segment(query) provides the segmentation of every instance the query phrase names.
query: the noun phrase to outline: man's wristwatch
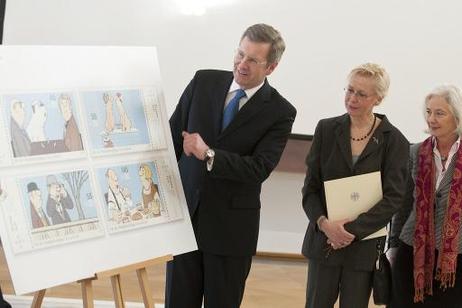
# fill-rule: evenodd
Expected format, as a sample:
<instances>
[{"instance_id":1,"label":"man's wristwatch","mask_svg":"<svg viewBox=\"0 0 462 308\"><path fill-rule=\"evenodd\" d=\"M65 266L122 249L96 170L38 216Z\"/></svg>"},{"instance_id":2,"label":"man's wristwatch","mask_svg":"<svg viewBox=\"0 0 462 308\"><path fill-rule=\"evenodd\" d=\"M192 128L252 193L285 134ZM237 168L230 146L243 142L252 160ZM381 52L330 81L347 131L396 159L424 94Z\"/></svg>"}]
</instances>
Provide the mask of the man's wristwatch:
<instances>
[{"instance_id":1,"label":"man's wristwatch","mask_svg":"<svg viewBox=\"0 0 462 308\"><path fill-rule=\"evenodd\" d=\"M204 158L206 162L206 166L208 171L211 171L212 169L215 155L215 151L212 149L210 148L206 150L204 154Z\"/></svg>"},{"instance_id":2,"label":"man's wristwatch","mask_svg":"<svg viewBox=\"0 0 462 308\"><path fill-rule=\"evenodd\" d=\"M213 160L213 159L215 155L215 151L212 149L210 148L206 150L204 154L205 161L208 162L209 160Z\"/></svg>"}]
</instances>

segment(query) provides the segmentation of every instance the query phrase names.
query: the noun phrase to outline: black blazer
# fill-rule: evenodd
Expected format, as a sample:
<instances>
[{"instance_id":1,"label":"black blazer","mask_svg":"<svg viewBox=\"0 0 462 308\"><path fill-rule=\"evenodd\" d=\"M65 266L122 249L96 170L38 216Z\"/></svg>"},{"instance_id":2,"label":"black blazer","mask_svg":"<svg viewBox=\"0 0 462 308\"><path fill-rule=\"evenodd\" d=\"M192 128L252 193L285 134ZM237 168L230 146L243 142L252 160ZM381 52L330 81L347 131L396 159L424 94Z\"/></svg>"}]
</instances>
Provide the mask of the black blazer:
<instances>
[{"instance_id":1,"label":"black blazer","mask_svg":"<svg viewBox=\"0 0 462 308\"><path fill-rule=\"evenodd\" d=\"M384 115L376 115L382 120L355 164L353 166L350 139L350 118L348 113L338 117L321 120L317 125L311 149L306 161L308 168L303 189L303 207L310 221L303 244L302 252L306 257L316 259L326 264L347 266L359 270L372 270L376 257L376 239L361 241L360 240L387 225L394 213L398 211L403 202L408 174L409 143L399 130L392 125ZM355 235L355 242L343 249L333 251L326 258L327 240L325 234L318 229L316 223L321 214L327 216L323 182L330 180L367 173L381 170L383 198L367 212L360 215L353 221L345 224L345 229ZM383 241L383 237L377 240Z\"/></svg>"},{"instance_id":2,"label":"black blazer","mask_svg":"<svg viewBox=\"0 0 462 308\"><path fill-rule=\"evenodd\" d=\"M296 114L296 109L265 81L263 85L240 110L228 127L221 133L222 117L225 99L233 78L232 71L203 70L197 72L185 90L170 120L171 131L184 190L191 217L198 213L198 220L196 226L196 238L200 249L210 253L233 256L247 256L255 254L259 227L261 185L278 163L290 133ZM206 162L184 155L182 131L200 134L206 144L216 151L212 171L206 171Z\"/></svg>"}]
</instances>

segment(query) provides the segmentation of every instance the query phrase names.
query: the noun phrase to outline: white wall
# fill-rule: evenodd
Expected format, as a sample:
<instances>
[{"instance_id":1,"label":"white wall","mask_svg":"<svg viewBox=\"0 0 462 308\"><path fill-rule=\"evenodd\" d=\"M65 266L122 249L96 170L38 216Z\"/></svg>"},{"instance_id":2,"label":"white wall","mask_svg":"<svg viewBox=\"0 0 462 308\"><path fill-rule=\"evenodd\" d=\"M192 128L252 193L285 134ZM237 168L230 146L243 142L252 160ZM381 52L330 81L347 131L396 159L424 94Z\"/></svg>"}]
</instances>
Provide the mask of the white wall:
<instances>
[{"instance_id":1,"label":"white wall","mask_svg":"<svg viewBox=\"0 0 462 308\"><path fill-rule=\"evenodd\" d=\"M259 22L270 23L282 32L287 44L287 49L279 66L270 78L270 82L297 107L298 113L293 133L313 134L318 119L343 113L343 90L346 75L353 66L368 61L381 62L390 73L392 82L389 96L378 111L386 113L394 124L400 128L412 142L424 139L421 106L425 94L434 86L441 83L454 83L462 87L462 2L446 0L318 0L137 0L9 0L7 4L4 39L4 44L129 45L153 45L157 46L168 111L171 113L182 91L198 68L231 68L233 55L241 33L248 25ZM287 179L284 175L281 180L292 188L287 198L285 214L295 219L276 219L282 211L281 204L272 202L271 188L281 184L269 179L263 194L262 227L259 249L292 252L299 251L298 242L304 231L305 215L301 212L300 195L302 180ZM275 232L286 240L277 242Z\"/></svg>"},{"instance_id":2,"label":"white wall","mask_svg":"<svg viewBox=\"0 0 462 308\"><path fill-rule=\"evenodd\" d=\"M384 65L391 75L392 83L389 97L378 111L388 114L392 121L414 142L424 138L420 108L423 97L435 85L446 82L462 85L462 31L462 2L446 0L325 0L321 1L303 0L251 0L71 0L12 0L7 2L4 44L38 44L157 45L167 102L171 113L182 90L198 68L230 68L234 51L241 33L250 24L264 22L272 24L282 32L288 47L280 66L269 79L299 110L294 127L294 133L312 134L319 118L344 113L342 100L345 77L352 67L366 61L375 61Z\"/></svg>"},{"instance_id":3,"label":"white wall","mask_svg":"<svg viewBox=\"0 0 462 308\"><path fill-rule=\"evenodd\" d=\"M264 183L262 190L261 200L262 206L261 213L260 232L257 250L260 252L272 252L279 253L300 254L304 236L308 224L308 220L302 208L302 196L301 191L305 175L304 173L294 173L274 171Z\"/></svg>"}]
</instances>

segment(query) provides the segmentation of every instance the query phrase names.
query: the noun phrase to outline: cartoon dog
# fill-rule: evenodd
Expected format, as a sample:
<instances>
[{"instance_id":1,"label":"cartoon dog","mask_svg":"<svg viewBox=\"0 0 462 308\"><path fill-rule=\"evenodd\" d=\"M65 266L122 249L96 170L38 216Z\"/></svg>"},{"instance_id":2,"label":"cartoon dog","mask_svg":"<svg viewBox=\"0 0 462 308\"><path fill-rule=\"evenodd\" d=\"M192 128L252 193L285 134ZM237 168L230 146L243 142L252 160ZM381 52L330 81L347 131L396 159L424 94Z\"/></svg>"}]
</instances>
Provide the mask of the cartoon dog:
<instances>
[{"instance_id":1,"label":"cartoon dog","mask_svg":"<svg viewBox=\"0 0 462 308\"><path fill-rule=\"evenodd\" d=\"M42 102L38 101L34 101L32 104L32 117L28 125L27 130L28 135L32 142L46 141L47 139L44 128L47 117L47 111L45 106Z\"/></svg>"}]
</instances>

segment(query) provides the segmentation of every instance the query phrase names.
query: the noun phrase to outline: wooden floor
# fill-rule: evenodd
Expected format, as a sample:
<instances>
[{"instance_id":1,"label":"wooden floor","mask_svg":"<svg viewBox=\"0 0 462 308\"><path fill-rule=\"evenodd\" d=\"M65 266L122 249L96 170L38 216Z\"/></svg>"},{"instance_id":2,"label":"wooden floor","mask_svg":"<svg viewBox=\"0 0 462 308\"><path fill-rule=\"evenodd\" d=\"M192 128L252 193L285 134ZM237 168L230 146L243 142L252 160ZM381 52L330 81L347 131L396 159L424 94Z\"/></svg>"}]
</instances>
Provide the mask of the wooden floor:
<instances>
[{"instance_id":1,"label":"wooden floor","mask_svg":"<svg viewBox=\"0 0 462 308\"><path fill-rule=\"evenodd\" d=\"M255 257L253 261L251 272L248 278L242 308L303 308L304 304L306 283L307 263L301 260L286 260ZM164 266L154 266L148 268L149 279L154 292L155 302L160 303L164 303L164 284L165 270ZM136 274L130 274L122 275L122 286L125 299L132 302L142 302L142 296L138 286ZM47 290L46 296L54 297L73 298L81 298L80 284L75 283L68 284ZM95 299L106 300L112 300L112 289L109 280L96 280L93 284ZM0 248L0 281L2 289L5 294L14 294L13 289L3 253ZM371 304L370 307L378 307Z\"/></svg>"}]
</instances>

